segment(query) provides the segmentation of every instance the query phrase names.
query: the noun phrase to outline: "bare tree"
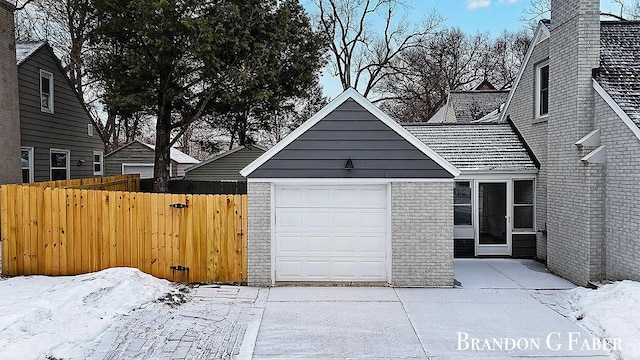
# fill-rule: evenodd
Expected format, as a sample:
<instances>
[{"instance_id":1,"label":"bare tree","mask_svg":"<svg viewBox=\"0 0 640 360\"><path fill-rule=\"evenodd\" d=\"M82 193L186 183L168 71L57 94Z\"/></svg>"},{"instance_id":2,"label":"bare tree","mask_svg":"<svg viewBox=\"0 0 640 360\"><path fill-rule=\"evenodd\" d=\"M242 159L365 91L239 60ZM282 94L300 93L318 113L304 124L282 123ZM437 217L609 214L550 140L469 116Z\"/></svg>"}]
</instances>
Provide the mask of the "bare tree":
<instances>
[{"instance_id":1,"label":"bare tree","mask_svg":"<svg viewBox=\"0 0 640 360\"><path fill-rule=\"evenodd\" d=\"M609 0L610 4L616 4L618 7L617 11L610 9L601 12L601 15L615 18L620 20L633 19L640 19L640 0ZM551 0L531 0L529 7L524 10L521 20L529 24L529 27L533 29L537 26L537 20L544 18L549 18L551 14Z\"/></svg>"},{"instance_id":2,"label":"bare tree","mask_svg":"<svg viewBox=\"0 0 640 360\"><path fill-rule=\"evenodd\" d=\"M328 43L333 75L338 76L344 89L352 87L360 91L367 98L385 78L393 74L393 62L403 51L420 46L443 20L434 12L427 15L421 27L411 27L404 19L403 14L408 9L401 0L314 0L319 10L318 21L318 28L324 35Z\"/></svg>"}]
</instances>

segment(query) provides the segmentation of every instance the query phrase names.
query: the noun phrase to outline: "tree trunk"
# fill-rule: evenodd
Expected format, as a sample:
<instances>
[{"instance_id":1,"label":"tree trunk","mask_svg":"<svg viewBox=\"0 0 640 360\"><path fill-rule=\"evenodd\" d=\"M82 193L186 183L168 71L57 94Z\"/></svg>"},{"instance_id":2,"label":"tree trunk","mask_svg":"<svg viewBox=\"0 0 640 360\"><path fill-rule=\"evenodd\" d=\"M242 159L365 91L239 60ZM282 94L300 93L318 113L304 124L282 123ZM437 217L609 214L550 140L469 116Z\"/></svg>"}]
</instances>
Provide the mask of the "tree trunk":
<instances>
[{"instance_id":1,"label":"tree trunk","mask_svg":"<svg viewBox=\"0 0 640 360\"><path fill-rule=\"evenodd\" d=\"M170 175L169 171L170 165L170 135L171 113L170 107L166 106L163 110L163 112L158 118L156 129L155 158L154 169L154 174L153 191L157 193L167 193L169 190L169 183Z\"/></svg>"}]
</instances>

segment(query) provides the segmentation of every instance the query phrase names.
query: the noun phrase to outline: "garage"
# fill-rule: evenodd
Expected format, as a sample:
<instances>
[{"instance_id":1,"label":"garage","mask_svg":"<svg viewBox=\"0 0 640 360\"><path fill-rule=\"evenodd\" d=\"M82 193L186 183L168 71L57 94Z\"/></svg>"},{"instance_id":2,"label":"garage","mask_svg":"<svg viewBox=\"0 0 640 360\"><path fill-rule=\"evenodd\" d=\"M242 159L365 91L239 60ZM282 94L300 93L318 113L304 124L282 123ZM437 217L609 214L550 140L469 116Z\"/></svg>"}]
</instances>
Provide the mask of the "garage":
<instances>
[{"instance_id":1,"label":"garage","mask_svg":"<svg viewBox=\"0 0 640 360\"><path fill-rule=\"evenodd\" d=\"M460 171L352 88L347 90L275 145L239 172L247 178L248 208L247 278L250 286L269 286L281 283L331 283L352 284L369 283L399 286L453 286L453 201L454 179Z\"/></svg>"},{"instance_id":2,"label":"garage","mask_svg":"<svg viewBox=\"0 0 640 360\"><path fill-rule=\"evenodd\" d=\"M154 164L130 164L122 163L122 174L140 174L141 179L149 179L154 177Z\"/></svg>"},{"instance_id":3,"label":"garage","mask_svg":"<svg viewBox=\"0 0 640 360\"><path fill-rule=\"evenodd\" d=\"M386 185L336 185L322 186L318 185L296 186L276 186L275 201L275 281L350 281L359 282L386 281L388 277L388 251L390 247L389 226L388 191Z\"/></svg>"}]
</instances>

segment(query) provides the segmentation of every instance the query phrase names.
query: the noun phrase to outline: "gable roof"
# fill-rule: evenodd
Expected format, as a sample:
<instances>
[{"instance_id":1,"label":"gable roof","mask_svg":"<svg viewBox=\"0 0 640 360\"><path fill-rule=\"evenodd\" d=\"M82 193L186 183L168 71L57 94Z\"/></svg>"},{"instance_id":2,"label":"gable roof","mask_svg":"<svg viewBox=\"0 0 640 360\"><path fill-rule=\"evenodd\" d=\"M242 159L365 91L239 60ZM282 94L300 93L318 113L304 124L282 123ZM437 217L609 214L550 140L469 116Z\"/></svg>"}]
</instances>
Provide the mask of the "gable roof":
<instances>
[{"instance_id":1,"label":"gable roof","mask_svg":"<svg viewBox=\"0 0 640 360\"><path fill-rule=\"evenodd\" d=\"M537 171L536 163L531 157L525 145L511 126L504 123L502 124L437 124L405 125L405 128L423 142L436 151L462 171Z\"/></svg>"},{"instance_id":2,"label":"gable roof","mask_svg":"<svg viewBox=\"0 0 640 360\"><path fill-rule=\"evenodd\" d=\"M601 22L600 41L600 68L594 72L594 78L598 83L624 112L635 125L640 129L640 21L610 21Z\"/></svg>"},{"instance_id":3,"label":"gable roof","mask_svg":"<svg viewBox=\"0 0 640 360\"><path fill-rule=\"evenodd\" d=\"M503 111L500 117L500 121L505 121L505 115L509 107L513 97L518 88L520 82L530 60L534 50L537 45L541 42L549 38L550 34L549 26L550 24L548 20L543 19L539 21L538 26L535 32L524 59L521 64L518 74L514 83L513 83L504 106L505 111Z\"/></svg>"},{"instance_id":4,"label":"gable roof","mask_svg":"<svg viewBox=\"0 0 640 360\"><path fill-rule=\"evenodd\" d=\"M468 123L481 118L501 106L507 99L509 91L485 90L475 90L471 91L451 91L449 97L449 107L454 110L457 123Z\"/></svg>"},{"instance_id":5,"label":"gable roof","mask_svg":"<svg viewBox=\"0 0 640 360\"><path fill-rule=\"evenodd\" d=\"M235 147L235 148L219 154L215 155L208 159L204 160L185 169L185 171L190 171L198 168L225 157L244 149L256 148L265 152L267 151L267 148L261 146L256 144L250 144L252 145L241 146Z\"/></svg>"},{"instance_id":6,"label":"gable roof","mask_svg":"<svg viewBox=\"0 0 640 360\"><path fill-rule=\"evenodd\" d=\"M47 42L43 41L30 41L28 42L16 42L16 61L18 66L19 66L30 57L47 44Z\"/></svg>"},{"instance_id":7,"label":"gable roof","mask_svg":"<svg viewBox=\"0 0 640 360\"><path fill-rule=\"evenodd\" d=\"M339 95L332 101L282 140L250 164L240 171L241 175L246 177L274 156L337 108L348 100L351 99L361 106L397 134L448 172L455 177L459 175L459 170L436 152L419 140L394 120L351 87Z\"/></svg>"},{"instance_id":8,"label":"gable roof","mask_svg":"<svg viewBox=\"0 0 640 360\"><path fill-rule=\"evenodd\" d=\"M200 161L172 147L170 150L170 159L180 164L196 164ZM148 148L153 151L155 151L155 146L143 142L138 140L133 140L135 141L130 142L115 150L105 155L105 156L109 156L132 145L132 144L137 143L142 145Z\"/></svg>"}]
</instances>

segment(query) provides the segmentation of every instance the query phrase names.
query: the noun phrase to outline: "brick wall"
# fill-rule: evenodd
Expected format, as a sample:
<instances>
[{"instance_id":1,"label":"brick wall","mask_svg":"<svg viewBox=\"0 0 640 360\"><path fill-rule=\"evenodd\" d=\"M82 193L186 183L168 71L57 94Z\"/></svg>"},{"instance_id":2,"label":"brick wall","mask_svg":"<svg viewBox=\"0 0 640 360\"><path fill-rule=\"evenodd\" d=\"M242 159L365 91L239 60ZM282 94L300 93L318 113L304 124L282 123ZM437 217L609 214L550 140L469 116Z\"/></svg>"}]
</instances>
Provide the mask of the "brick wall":
<instances>
[{"instance_id":1,"label":"brick wall","mask_svg":"<svg viewBox=\"0 0 640 360\"><path fill-rule=\"evenodd\" d=\"M640 281L640 229L640 195L638 183L640 176L640 163L637 158L640 153L640 141L604 101L596 94L595 105L595 117L596 127L601 128L601 145L605 145L607 153L606 176L606 210L600 214L606 217L606 238L605 242L606 264L606 278L613 280L630 279Z\"/></svg>"},{"instance_id":2,"label":"brick wall","mask_svg":"<svg viewBox=\"0 0 640 360\"><path fill-rule=\"evenodd\" d=\"M0 0L0 145L0 184L21 182L20 147L20 128L17 71L15 52L15 43L13 7L4 0Z\"/></svg>"},{"instance_id":3,"label":"brick wall","mask_svg":"<svg viewBox=\"0 0 640 360\"><path fill-rule=\"evenodd\" d=\"M392 275L391 284L397 286L453 286L453 182L426 182L424 183L392 183L391 193L392 239Z\"/></svg>"},{"instance_id":4,"label":"brick wall","mask_svg":"<svg viewBox=\"0 0 640 360\"><path fill-rule=\"evenodd\" d=\"M549 40L547 38L535 45L531 57L524 70L518 86L515 90L509 106L505 113L510 117L541 164L536 180L536 202L535 206L536 216L536 230L545 230L547 225L547 118L535 119L535 76L536 66L549 58ZM545 233L538 232L536 238L536 256L544 261L547 257L547 239Z\"/></svg>"},{"instance_id":5,"label":"brick wall","mask_svg":"<svg viewBox=\"0 0 640 360\"><path fill-rule=\"evenodd\" d=\"M269 286L272 284L271 273L271 183L258 183L250 182L247 184L248 204L248 242L247 255L248 267L247 271L248 279L248 285L253 286Z\"/></svg>"},{"instance_id":6,"label":"brick wall","mask_svg":"<svg viewBox=\"0 0 640 360\"><path fill-rule=\"evenodd\" d=\"M603 217L597 216L597 209L602 209L603 196L599 193L603 171L603 165L583 165L579 159L586 154L573 144L593 129L593 108L592 69L599 67L599 0L553 0L552 5L551 34L549 51L550 75L548 133L553 135L548 137L547 163L548 167L547 186L547 213L548 217L547 262L549 269L578 284L584 284L591 280L599 280L603 274L602 261L601 241L598 237L598 232L593 230L604 225Z\"/></svg>"}]
</instances>

